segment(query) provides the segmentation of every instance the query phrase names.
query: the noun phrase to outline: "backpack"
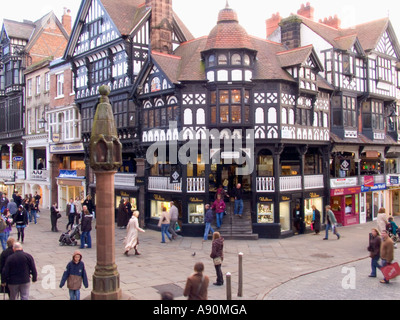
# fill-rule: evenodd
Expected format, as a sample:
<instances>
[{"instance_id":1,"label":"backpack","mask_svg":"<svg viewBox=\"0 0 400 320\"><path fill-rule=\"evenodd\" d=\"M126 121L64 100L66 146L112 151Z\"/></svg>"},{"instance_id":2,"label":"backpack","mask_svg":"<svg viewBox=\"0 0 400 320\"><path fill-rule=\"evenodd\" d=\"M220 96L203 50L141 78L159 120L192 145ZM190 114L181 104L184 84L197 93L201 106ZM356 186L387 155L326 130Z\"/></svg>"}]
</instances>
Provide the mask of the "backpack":
<instances>
[{"instance_id":1,"label":"backpack","mask_svg":"<svg viewBox=\"0 0 400 320\"><path fill-rule=\"evenodd\" d=\"M7 226L7 225L3 218L0 217L0 233L3 233Z\"/></svg>"}]
</instances>

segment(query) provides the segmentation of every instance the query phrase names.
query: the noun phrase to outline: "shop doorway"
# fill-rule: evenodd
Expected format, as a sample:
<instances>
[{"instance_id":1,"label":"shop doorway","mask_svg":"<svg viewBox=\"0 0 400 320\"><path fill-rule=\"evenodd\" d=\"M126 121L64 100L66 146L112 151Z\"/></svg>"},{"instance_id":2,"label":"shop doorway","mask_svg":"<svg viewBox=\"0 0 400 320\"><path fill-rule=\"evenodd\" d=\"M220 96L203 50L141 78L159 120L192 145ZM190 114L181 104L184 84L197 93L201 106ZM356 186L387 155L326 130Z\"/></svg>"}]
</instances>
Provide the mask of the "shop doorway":
<instances>
[{"instance_id":1,"label":"shop doorway","mask_svg":"<svg viewBox=\"0 0 400 320\"><path fill-rule=\"evenodd\" d=\"M372 221L373 219L373 205L372 196L372 192L368 192L365 194L366 208L366 214L367 212L366 219L368 221Z\"/></svg>"},{"instance_id":2,"label":"shop doorway","mask_svg":"<svg viewBox=\"0 0 400 320\"><path fill-rule=\"evenodd\" d=\"M211 164L211 170L209 182L210 182L210 192L213 193L217 192L218 187L222 185L225 191L230 195L238 183L240 183L244 192L244 198L248 200L251 193L251 175L237 175L237 170L243 166L235 164Z\"/></svg>"}]
</instances>

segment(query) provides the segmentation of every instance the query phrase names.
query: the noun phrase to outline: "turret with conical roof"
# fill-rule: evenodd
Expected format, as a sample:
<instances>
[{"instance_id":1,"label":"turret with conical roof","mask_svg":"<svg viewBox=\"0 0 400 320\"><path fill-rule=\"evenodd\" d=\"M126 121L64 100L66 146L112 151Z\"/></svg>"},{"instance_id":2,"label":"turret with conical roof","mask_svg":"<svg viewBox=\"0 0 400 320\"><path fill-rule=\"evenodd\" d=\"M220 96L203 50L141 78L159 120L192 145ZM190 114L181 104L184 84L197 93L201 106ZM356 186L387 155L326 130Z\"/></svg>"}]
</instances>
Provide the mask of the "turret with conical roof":
<instances>
[{"instance_id":1,"label":"turret with conical roof","mask_svg":"<svg viewBox=\"0 0 400 320\"><path fill-rule=\"evenodd\" d=\"M226 7L219 12L218 20L217 25L213 28L208 37L208 40L205 47L205 51L212 49L222 49L243 48L252 49L252 44L250 40L249 36L247 32L239 23L238 15L233 9L229 7L229 4L227 0Z\"/></svg>"}]
</instances>

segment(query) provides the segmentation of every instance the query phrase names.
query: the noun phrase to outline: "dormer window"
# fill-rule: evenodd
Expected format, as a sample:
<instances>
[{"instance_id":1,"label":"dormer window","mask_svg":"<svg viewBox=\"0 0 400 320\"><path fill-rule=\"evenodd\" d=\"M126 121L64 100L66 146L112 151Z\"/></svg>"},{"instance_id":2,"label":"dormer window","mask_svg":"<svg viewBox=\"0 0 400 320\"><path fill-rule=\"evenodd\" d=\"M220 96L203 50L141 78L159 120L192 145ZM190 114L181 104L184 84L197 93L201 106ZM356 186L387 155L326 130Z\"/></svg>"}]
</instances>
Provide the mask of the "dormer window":
<instances>
[{"instance_id":1,"label":"dormer window","mask_svg":"<svg viewBox=\"0 0 400 320\"><path fill-rule=\"evenodd\" d=\"M244 65L246 66L250 66L250 62L251 64L250 60L250 56L246 54L244 56Z\"/></svg>"},{"instance_id":2,"label":"dormer window","mask_svg":"<svg viewBox=\"0 0 400 320\"><path fill-rule=\"evenodd\" d=\"M218 65L227 65L228 61L227 56L224 54L220 54L218 57Z\"/></svg>"},{"instance_id":3,"label":"dormer window","mask_svg":"<svg viewBox=\"0 0 400 320\"><path fill-rule=\"evenodd\" d=\"M231 60L232 65L241 65L242 63L242 57L238 54L233 54Z\"/></svg>"},{"instance_id":4,"label":"dormer window","mask_svg":"<svg viewBox=\"0 0 400 320\"><path fill-rule=\"evenodd\" d=\"M215 55L210 55L208 61L208 66L211 67L216 65L215 62Z\"/></svg>"}]
</instances>

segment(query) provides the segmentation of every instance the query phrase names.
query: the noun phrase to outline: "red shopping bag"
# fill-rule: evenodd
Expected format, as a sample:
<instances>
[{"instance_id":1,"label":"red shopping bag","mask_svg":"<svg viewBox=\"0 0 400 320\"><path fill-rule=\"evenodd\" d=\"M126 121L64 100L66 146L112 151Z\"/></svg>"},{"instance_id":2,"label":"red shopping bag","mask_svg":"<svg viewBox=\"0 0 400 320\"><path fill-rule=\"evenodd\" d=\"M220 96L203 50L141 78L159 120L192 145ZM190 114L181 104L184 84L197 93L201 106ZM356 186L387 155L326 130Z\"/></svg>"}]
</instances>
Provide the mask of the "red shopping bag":
<instances>
[{"instance_id":1,"label":"red shopping bag","mask_svg":"<svg viewBox=\"0 0 400 320\"><path fill-rule=\"evenodd\" d=\"M394 278L400 275L400 267L398 263L396 262L385 266L380 269L384 276L386 280L389 280Z\"/></svg>"}]
</instances>

